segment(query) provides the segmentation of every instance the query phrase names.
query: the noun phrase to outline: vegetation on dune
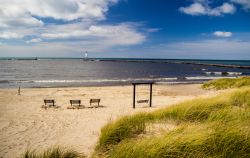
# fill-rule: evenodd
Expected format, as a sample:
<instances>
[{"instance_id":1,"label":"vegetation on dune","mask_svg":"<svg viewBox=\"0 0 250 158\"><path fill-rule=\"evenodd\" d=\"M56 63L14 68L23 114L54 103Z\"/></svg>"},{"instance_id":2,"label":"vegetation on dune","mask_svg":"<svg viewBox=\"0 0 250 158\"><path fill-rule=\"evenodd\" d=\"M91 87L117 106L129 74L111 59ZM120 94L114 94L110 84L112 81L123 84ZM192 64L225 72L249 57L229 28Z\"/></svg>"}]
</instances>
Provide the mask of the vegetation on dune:
<instances>
[{"instance_id":1,"label":"vegetation on dune","mask_svg":"<svg viewBox=\"0 0 250 158\"><path fill-rule=\"evenodd\" d=\"M202 85L204 86L201 86L205 89L215 89L217 90L231 88L239 88L245 86L250 86L250 77L245 76L247 77L233 78L235 79L231 78L226 78L214 80L208 82Z\"/></svg>"},{"instance_id":2,"label":"vegetation on dune","mask_svg":"<svg viewBox=\"0 0 250 158\"><path fill-rule=\"evenodd\" d=\"M160 136L141 139L128 139L123 141L115 147L108 153L107 157L142 157L153 157L158 158L165 157L246 157L246 158L250 156L250 139L249 124L250 122L248 121L241 123L240 120L247 119L243 117L245 117L249 120L250 116L243 112L239 111L234 114L238 114L243 115L242 118L232 121L226 122L236 115L226 117L224 116L219 122L220 117L213 116L214 118L209 120L205 123L194 123L196 124L189 123L180 125L175 129ZM210 122L212 120L215 122Z\"/></svg>"},{"instance_id":3,"label":"vegetation on dune","mask_svg":"<svg viewBox=\"0 0 250 158\"><path fill-rule=\"evenodd\" d=\"M215 97L204 99L197 99L185 102L163 109L149 113L141 113L136 115L124 117L115 122L111 122L102 129L102 133L95 151L94 157L150 157L154 158L161 157L250 157L250 87L245 87L226 94L222 94ZM176 125L174 129L164 132L164 134L154 135L147 137L141 137L141 135L147 135L147 125L159 122L165 122L170 121Z\"/></svg>"},{"instance_id":4,"label":"vegetation on dune","mask_svg":"<svg viewBox=\"0 0 250 158\"><path fill-rule=\"evenodd\" d=\"M99 141L99 146L102 147L110 145L114 145L118 143L124 139L130 137L132 137L141 133L145 132L146 126L146 122L154 118L149 114L143 113L138 114L133 116L126 116L120 119L119 121L111 123L107 125L101 130L102 134L102 136Z\"/></svg>"},{"instance_id":5,"label":"vegetation on dune","mask_svg":"<svg viewBox=\"0 0 250 158\"><path fill-rule=\"evenodd\" d=\"M86 157L84 155L73 150L71 150L64 148L56 147L52 147L42 152L39 152L39 153L33 150L33 151L28 150L24 153L22 157L25 158L82 158Z\"/></svg>"}]
</instances>

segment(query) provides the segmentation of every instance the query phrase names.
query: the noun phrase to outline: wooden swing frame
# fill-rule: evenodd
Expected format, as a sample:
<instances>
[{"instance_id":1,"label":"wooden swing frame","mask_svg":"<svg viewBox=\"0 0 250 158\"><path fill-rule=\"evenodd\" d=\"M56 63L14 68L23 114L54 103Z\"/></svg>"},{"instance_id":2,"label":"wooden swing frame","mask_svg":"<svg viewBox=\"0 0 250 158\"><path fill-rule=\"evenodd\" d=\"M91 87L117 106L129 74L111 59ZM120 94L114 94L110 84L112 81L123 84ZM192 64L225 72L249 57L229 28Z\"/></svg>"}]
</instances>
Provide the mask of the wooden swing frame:
<instances>
[{"instance_id":1,"label":"wooden swing frame","mask_svg":"<svg viewBox=\"0 0 250 158\"><path fill-rule=\"evenodd\" d=\"M133 87L133 107L135 110L135 102L136 98L135 100L136 90L136 86L139 85L150 85L150 94L149 107L152 107L152 85L155 83L153 82L140 82L136 83L132 83Z\"/></svg>"}]
</instances>

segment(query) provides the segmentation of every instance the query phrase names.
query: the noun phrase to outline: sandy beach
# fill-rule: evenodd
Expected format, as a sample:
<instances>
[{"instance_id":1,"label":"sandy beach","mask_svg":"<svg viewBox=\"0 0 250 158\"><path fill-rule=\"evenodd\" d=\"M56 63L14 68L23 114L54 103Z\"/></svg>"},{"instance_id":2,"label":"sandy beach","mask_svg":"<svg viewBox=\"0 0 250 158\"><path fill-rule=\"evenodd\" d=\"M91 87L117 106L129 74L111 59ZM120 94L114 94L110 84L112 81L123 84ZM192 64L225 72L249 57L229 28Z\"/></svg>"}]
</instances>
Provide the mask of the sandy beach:
<instances>
[{"instance_id":1,"label":"sandy beach","mask_svg":"<svg viewBox=\"0 0 250 158\"><path fill-rule=\"evenodd\" d=\"M89 156L97 143L101 128L110 121L122 116L142 111L150 111L169 106L172 104L193 98L213 95L218 92L202 90L199 84L188 84L186 85L153 85L153 107L151 108L144 104L137 105L136 109L132 109L132 95L133 90L132 86L89 87L57 88L31 88L21 89L21 95L17 95L17 89L0 89L0 157L6 157L10 158L20 156L26 149L45 149L50 146L57 145L65 147L70 147ZM61 107L57 109L51 108L46 110L40 107L43 105L43 99L56 99L56 105ZM136 99L145 99L149 98L149 87L140 85ZM68 109L70 99L80 99L86 108L82 109ZM103 108L88 108L90 98L100 98Z\"/></svg>"}]
</instances>

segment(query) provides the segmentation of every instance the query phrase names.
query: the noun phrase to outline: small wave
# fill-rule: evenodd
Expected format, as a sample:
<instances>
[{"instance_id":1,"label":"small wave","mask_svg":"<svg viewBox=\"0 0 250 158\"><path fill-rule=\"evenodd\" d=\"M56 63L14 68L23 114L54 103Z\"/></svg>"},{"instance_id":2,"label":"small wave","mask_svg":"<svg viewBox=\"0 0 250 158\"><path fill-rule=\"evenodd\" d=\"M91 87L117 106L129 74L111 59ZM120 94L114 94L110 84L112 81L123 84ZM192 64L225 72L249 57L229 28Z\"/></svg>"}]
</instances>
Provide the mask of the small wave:
<instances>
[{"instance_id":1,"label":"small wave","mask_svg":"<svg viewBox=\"0 0 250 158\"><path fill-rule=\"evenodd\" d=\"M20 80L0 80L0 84L3 83L3 84L6 83L30 83L34 81Z\"/></svg>"},{"instance_id":2,"label":"small wave","mask_svg":"<svg viewBox=\"0 0 250 158\"><path fill-rule=\"evenodd\" d=\"M168 82L156 82L157 84L170 85L184 84L200 84L204 82L205 81L198 80L196 81L182 81Z\"/></svg>"},{"instance_id":3,"label":"small wave","mask_svg":"<svg viewBox=\"0 0 250 158\"><path fill-rule=\"evenodd\" d=\"M3 83L10 83L10 81L8 80L0 80L0 84Z\"/></svg>"},{"instance_id":4,"label":"small wave","mask_svg":"<svg viewBox=\"0 0 250 158\"><path fill-rule=\"evenodd\" d=\"M65 85L63 86L76 85L92 85L107 84L111 84L109 85L120 83L124 84L128 84L134 82L154 82L158 84L172 84L199 83L210 80L224 78L236 78L236 76L196 76L194 77L183 77L155 78L136 78L116 79L109 79L83 80L0 80L0 85L1 83L6 84L11 84L13 83L18 84L22 84L22 83L27 86L40 86L44 85L48 86Z\"/></svg>"},{"instance_id":5,"label":"small wave","mask_svg":"<svg viewBox=\"0 0 250 158\"><path fill-rule=\"evenodd\" d=\"M170 81L177 80L177 78L138 78L134 79L131 78L127 79L107 79L91 80L36 80L31 82L37 83L93 83L110 82L126 82L143 81ZM32 81L28 81L30 82Z\"/></svg>"},{"instance_id":6,"label":"small wave","mask_svg":"<svg viewBox=\"0 0 250 158\"><path fill-rule=\"evenodd\" d=\"M33 83L35 81L27 80L17 80L13 82L20 83Z\"/></svg>"},{"instance_id":7,"label":"small wave","mask_svg":"<svg viewBox=\"0 0 250 158\"><path fill-rule=\"evenodd\" d=\"M166 83L179 83L195 81L208 80L224 78L237 78L234 76L197 76L195 77L182 77L156 78L136 78L118 79L105 79L87 80L0 80L0 84L3 83L3 84L14 83L22 83L26 84L30 83L35 84L61 84L66 83L70 84L70 83L74 84L74 83L78 84L91 83L122 83L141 82L150 82L150 81L159 83L163 82Z\"/></svg>"},{"instance_id":8,"label":"small wave","mask_svg":"<svg viewBox=\"0 0 250 158\"><path fill-rule=\"evenodd\" d=\"M215 79L228 78L237 78L232 76L230 77L216 77L208 76L210 77L206 76L199 76L195 77L186 77L187 80L211 80Z\"/></svg>"},{"instance_id":9,"label":"small wave","mask_svg":"<svg viewBox=\"0 0 250 158\"><path fill-rule=\"evenodd\" d=\"M209 75L222 76L222 75L225 76L233 76L242 75L242 72L205 72L205 74Z\"/></svg>"},{"instance_id":10,"label":"small wave","mask_svg":"<svg viewBox=\"0 0 250 158\"><path fill-rule=\"evenodd\" d=\"M228 72L229 75L242 75L242 72Z\"/></svg>"},{"instance_id":11,"label":"small wave","mask_svg":"<svg viewBox=\"0 0 250 158\"><path fill-rule=\"evenodd\" d=\"M208 75L222 75L224 73L222 72L204 72Z\"/></svg>"}]
</instances>

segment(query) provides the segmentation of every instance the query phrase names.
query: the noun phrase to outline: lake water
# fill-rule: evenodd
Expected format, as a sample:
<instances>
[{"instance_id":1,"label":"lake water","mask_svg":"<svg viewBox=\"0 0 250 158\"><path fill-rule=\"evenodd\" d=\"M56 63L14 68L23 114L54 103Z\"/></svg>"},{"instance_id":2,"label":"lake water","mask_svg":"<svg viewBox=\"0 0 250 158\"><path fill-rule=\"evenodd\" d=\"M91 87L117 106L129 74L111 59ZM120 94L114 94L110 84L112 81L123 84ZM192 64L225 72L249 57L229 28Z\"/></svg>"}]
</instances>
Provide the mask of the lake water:
<instances>
[{"instance_id":1,"label":"lake water","mask_svg":"<svg viewBox=\"0 0 250 158\"><path fill-rule=\"evenodd\" d=\"M85 61L78 59L42 59L40 60L0 60L0 88L23 87L56 87L79 86L89 86L112 85L118 85L129 84L132 82L139 82L152 81L160 83L172 84L179 83L198 83L215 78L222 77L235 77L243 75L250 75L250 69L246 69L222 67L188 64L170 63L162 62L162 60L154 60L126 61L119 60L117 61ZM250 61L236 61L237 64L242 64L245 66L250 66ZM208 61L211 63L215 62L221 64L224 62L222 61ZM224 61L226 64L232 65L233 61Z\"/></svg>"}]
</instances>

